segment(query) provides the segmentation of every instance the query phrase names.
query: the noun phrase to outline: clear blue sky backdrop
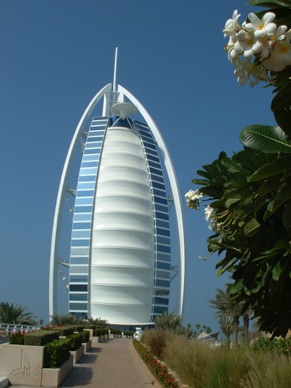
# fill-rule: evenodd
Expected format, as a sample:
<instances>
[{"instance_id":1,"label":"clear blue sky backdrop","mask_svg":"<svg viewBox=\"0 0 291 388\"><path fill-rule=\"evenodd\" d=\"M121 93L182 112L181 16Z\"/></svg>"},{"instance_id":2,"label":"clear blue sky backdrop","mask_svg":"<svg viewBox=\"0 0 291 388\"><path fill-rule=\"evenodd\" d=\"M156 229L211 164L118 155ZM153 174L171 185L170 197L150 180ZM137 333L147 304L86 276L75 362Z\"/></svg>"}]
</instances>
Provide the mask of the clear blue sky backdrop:
<instances>
[{"instance_id":1,"label":"clear blue sky backdrop","mask_svg":"<svg viewBox=\"0 0 291 388\"><path fill-rule=\"evenodd\" d=\"M273 124L274 120L269 108L272 95L270 89L243 87L238 86L223 46L226 42L222 33L225 22L236 8L242 13L241 22L252 9L244 1L142 0L25 0L1 0L0 5L0 126L1 130L0 175L1 188L0 193L0 300L24 305L40 319L48 322L48 276L51 230L58 185L66 154L76 126L86 106L99 89L112 80L115 47L119 46L118 82L136 96L146 108L161 130L174 162L182 196L192 187L191 180L202 165L212 162L223 149L230 155L242 148L239 142L240 128L253 123ZM208 256L206 241L209 232L202 209L199 213L189 209L184 205L187 248L187 270L184 324L206 324L216 331L219 327L207 301L214 297L216 288L224 286L227 278L218 279L215 275L216 256L204 263L198 256Z\"/></svg>"}]
</instances>

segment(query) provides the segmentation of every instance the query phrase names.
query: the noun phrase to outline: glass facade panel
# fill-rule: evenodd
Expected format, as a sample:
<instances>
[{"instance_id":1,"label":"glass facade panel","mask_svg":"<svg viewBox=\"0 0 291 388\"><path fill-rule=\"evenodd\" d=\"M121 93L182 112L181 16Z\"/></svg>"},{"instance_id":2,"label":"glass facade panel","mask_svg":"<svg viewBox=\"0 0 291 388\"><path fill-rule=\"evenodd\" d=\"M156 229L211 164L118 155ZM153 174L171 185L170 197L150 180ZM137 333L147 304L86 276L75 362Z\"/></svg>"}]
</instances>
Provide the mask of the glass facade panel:
<instances>
[{"instance_id":1,"label":"glass facade panel","mask_svg":"<svg viewBox=\"0 0 291 388\"><path fill-rule=\"evenodd\" d=\"M90 230L91 228L91 222L73 222L73 230L82 229L86 230Z\"/></svg>"},{"instance_id":2,"label":"glass facade panel","mask_svg":"<svg viewBox=\"0 0 291 388\"><path fill-rule=\"evenodd\" d=\"M72 247L84 247L88 246L89 248L89 240L88 238L86 239L72 239L71 244Z\"/></svg>"},{"instance_id":3,"label":"glass facade panel","mask_svg":"<svg viewBox=\"0 0 291 388\"><path fill-rule=\"evenodd\" d=\"M72 312L74 310L87 312L87 303L69 303L69 308Z\"/></svg>"},{"instance_id":4,"label":"glass facade panel","mask_svg":"<svg viewBox=\"0 0 291 388\"><path fill-rule=\"evenodd\" d=\"M83 155L82 161L84 162L87 161L98 161L99 159L99 154L94 154L90 155Z\"/></svg>"},{"instance_id":5,"label":"glass facade panel","mask_svg":"<svg viewBox=\"0 0 291 388\"><path fill-rule=\"evenodd\" d=\"M93 197L88 197L86 198L76 198L75 202L75 206L78 205L93 205Z\"/></svg>"},{"instance_id":6,"label":"glass facade panel","mask_svg":"<svg viewBox=\"0 0 291 388\"><path fill-rule=\"evenodd\" d=\"M157 268L160 269L170 270L170 263L167 263L159 261L157 263Z\"/></svg>"},{"instance_id":7,"label":"glass facade panel","mask_svg":"<svg viewBox=\"0 0 291 388\"><path fill-rule=\"evenodd\" d=\"M72 301L87 301L88 299L88 295L86 294L82 294L78 293L78 294L71 293L70 296L69 300Z\"/></svg>"},{"instance_id":8,"label":"glass facade panel","mask_svg":"<svg viewBox=\"0 0 291 388\"><path fill-rule=\"evenodd\" d=\"M88 133L84 148L78 180L73 219L70 261L70 275L69 300L87 302L85 303L69 303L69 313L78 312L84 312L87 317L88 311L87 294L82 294L82 292L87 292L89 283L90 242L91 234L93 205L97 175L99 164L99 159L106 127L108 122L108 118L94 118L91 123ZM85 283L83 284L74 284L76 283Z\"/></svg>"},{"instance_id":9,"label":"glass facade panel","mask_svg":"<svg viewBox=\"0 0 291 388\"><path fill-rule=\"evenodd\" d=\"M69 289L69 291L76 292L80 291L81 292L87 292L88 290L88 286L86 285L78 285L70 284Z\"/></svg>"},{"instance_id":10,"label":"glass facade panel","mask_svg":"<svg viewBox=\"0 0 291 388\"><path fill-rule=\"evenodd\" d=\"M149 128L144 124L136 122L136 125L139 130L141 138L142 138L148 162L148 166L152 184L152 189L155 212L156 244L156 261L155 266L156 270L155 275L155 291L153 301L152 319L154 320L156 315L160 315L168 309L170 287L170 251L171 253L170 239L168 205L167 195L165 189L165 184L159 156L154 138Z\"/></svg>"},{"instance_id":11,"label":"glass facade panel","mask_svg":"<svg viewBox=\"0 0 291 388\"><path fill-rule=\"evenodd\" d=\"M77 257L71 256L71 264L81 264L83 265L88 264L88 258L87 256L83 257Z\"/></svg>"},{"instance_id":12,"label":"glass facade panel","mask_svg":"<svg viewBox=\"0 0 291 388\"><path fill-rule=\"evenodd\" d=\"M84 256L89 255L89 247L71 247L71 256Z\"/></svg>"}]
</instances>

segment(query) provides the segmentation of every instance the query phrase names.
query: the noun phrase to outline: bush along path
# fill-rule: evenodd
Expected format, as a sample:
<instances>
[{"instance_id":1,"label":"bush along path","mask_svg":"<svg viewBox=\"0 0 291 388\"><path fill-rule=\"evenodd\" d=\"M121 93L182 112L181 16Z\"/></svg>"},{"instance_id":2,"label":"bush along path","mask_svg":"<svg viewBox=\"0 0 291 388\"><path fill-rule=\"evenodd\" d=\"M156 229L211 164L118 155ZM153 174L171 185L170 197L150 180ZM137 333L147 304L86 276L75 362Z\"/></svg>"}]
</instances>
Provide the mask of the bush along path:
<instances>
[{"instance_id":1,"label":"bush along path","mask_svg":"<svg viewBox=\"0 0 291 388\"><path fill-rule=\"evenodd\" d=\"M133 344L137 352L153 374L162 385L167 388L179 388L179 384L175 377L172 376L165 365L162 364L147 348L147 347L137 340L133 340Z\"/></svg>"}]
</instances>

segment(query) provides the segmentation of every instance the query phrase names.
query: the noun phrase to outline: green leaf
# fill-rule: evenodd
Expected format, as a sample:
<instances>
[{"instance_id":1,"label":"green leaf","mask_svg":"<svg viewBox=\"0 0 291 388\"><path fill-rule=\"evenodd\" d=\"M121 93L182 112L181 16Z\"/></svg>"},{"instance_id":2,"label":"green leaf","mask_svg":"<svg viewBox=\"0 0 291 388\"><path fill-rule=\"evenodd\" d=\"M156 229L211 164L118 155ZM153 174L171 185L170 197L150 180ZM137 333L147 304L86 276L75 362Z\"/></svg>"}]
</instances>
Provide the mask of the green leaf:
<instances>
[{"instance_id":1,"label":"green leaf","mask_svg":"<svg viewBox=\"0 0 291 388\"><path fill-rule=\"evenodd\" d=\"M283 175L283 171L285 170L286 166L286 159L287 161L290 159L282 158L283 157L276 159L274 162L270 163L264 165L256 171L255 172L252 176L248 177L248 182L254 182L263 180L267 178L272 177L279 174Z\"/></svg>"},{"instance_id":2,"label":"green leaf","mask_svg":"<svg viewBox=\"0 0 291 388\"><path fill-rule=\"evenodd\" d=\"M268 205L267 209L269 213L266 213L264 217L264 221L265 220L271 215L278 210L281 206L285 205L285 203L291 200L291 191L289 186L288 185L284 185L277 193L273 201L271 201Z\"/></svg>"},{"instance_id":3,"label":"green leaf","mask_svg":"<svg viewBox=\"0 0 291 388\"><path fill-rule=\"evenodd\" d=\"M248 5L253 6L257 6L270 8L283 7L291 7L291 3L290 0L274 0L270 1L264 0L250 0L248 3Z\"/></svg>"},{"instance_id":4,"label":"green leaf","mask_svg":"<svg viewBox=\"0 0 291 388\"><path fill-rule=\"evenodd\" d=\"M230 285L230 287L228 289L229 294L232 295L239 293L243 290L244 286L243 284L243 280L242 279L235 283L236 284Z\"/></svg>"},{"instance_id":5,"label":"green leaf","mask_svg":"<svg viewBox=\"0 0 291 388\"><path fill-rule=\"evenodd\" d=\"M275 176L270 178L261 185L257 190L257 194L261 197L266 195L274 191L278 188L279 180L277 176ZM264 198L261 199L266 203L266 199Z\"/></svg>"},{"instance_id":6,"label":"green leaf","mask_svg":"<svg viewBox=\"0 0 291 388\"><path fill-rule=\"evenodd\" d=\"M282 272L282 269L280 261L276 264L276 265L272 270L272 278L276 281L278 281Z\"/></svg>"},{"instance_id":7,"label":"green leaf","mask_svg":"<svg viewBox=\"0 0 291 388\"><path fill-rule=\"evenodd\" d=\"M282 220L284 226L287 231L290 230L291 226L291 204L289 204L285 207L283 215Z\"/></svg>"},{"instance_id":8,"label":"green leaf","mask_svg":"<svg viewBox=\"0 0 291 388\"><path fill-rule=\"evenodd\" d=\"M290 82L279 90L275 96L272 101L271 108L273 110L275 118L278 124L283 130L290 139L291 135L291 124L290 126L291 118L291 84Z\"/></svg>"},{"instance_id":9,"label":"green leaf","mask_svg":"<svg viewBox=\"0 0 291 388\"><path fill-rule=\"evenodd\" d=\"M280 152L291 153L291 142L287 140L286 134L281 128L277 127L260 125L259 123L254 125L248 126L243 129L240 134L240 139L243 144L247 147L269 153L276 153Z\"/></svg>"},{"instance_id":10,"label":"green leaf","mask_svg":"<svg viewBox=\"0 0 291 388\"><path fill-rule=\"evenodd\" d=\"M244 230L244 232L247 237L249 237L262 225L254 218L253 218L245 225Z\"/></svg>"}]
</instances>

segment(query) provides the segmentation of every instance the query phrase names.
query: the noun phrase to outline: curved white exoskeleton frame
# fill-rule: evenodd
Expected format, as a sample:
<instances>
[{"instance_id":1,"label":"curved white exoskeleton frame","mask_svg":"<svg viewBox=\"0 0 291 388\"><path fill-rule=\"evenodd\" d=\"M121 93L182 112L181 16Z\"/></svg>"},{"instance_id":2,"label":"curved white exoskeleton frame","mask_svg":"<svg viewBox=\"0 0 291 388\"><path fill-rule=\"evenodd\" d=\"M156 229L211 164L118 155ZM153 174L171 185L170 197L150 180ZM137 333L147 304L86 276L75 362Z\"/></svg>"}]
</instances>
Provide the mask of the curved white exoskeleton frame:
<instances>
[{"instance_id":1,"label":"curved white exoskeleton frame","mask_svg":"<svg viewBox=\"0 0 291 388\"><path fill-rule=\"evenodd\" d=\"M173 196L177 221L179 242L180 260L178 271L179 282L178 287L178 293L176 310L176 314L182 316L183 312L185 281L185 239L182 209L177 180L171 159L165 143L157 126L142 104L130 93L120 85L115 86L113 90L111 83L101 89L93 98L84 112L80 120L73 136L65 162L60 182L57 198L53 223L51 246L50 264L49 287L49 315L52 316L57 310L57 280L59 257L59 245L63 207L66 193L68 189L67 185L72 163L74 157L78 142L83 133L88 120L99 101L104 97L103 106L103 116L109 116L112 104L118 99L119 102L123 102L125 97L133 103L136 107L153 133L159 148L161 149L164 157L164 163L168 176Z\"/></svg>"}]
</instances>

